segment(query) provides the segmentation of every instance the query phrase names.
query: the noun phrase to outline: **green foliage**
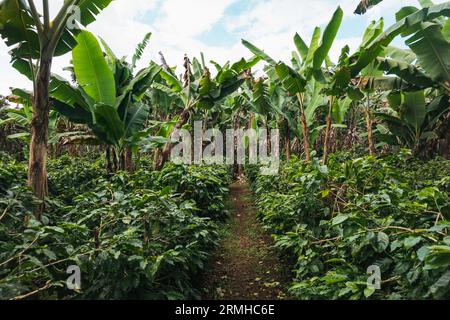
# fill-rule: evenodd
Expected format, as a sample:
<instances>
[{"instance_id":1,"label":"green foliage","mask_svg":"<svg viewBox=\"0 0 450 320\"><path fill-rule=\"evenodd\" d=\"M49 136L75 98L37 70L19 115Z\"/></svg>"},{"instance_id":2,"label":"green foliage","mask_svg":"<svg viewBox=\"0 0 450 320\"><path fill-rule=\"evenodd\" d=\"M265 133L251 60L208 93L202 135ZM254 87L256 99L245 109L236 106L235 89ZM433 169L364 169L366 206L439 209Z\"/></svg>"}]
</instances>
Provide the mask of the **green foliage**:
<instances>
[{"instance_id":1,"label":"green foliage","mask_svg":"<svg viewBox=\"0 0 450 320\"><path fill-rule=\"evenodd\" d=\"M299 299L425 299L429 298L448 299L450 295L448 283L449 253L449 242L448 229L450 225L449 187L450 163L442 159L436 159L429 162L419 162L403 152L398 155L380 159L369 157L350 160L334 155L330 159L328 167L322 166L317 162L307 165L295 159L284 165L278 178L259 176L255 168L246 168L256 195L262 221L274 235L277 247L289 257L295 265L296 276L290 290ZM382 274L381 290L371 290L367 285L367 268L373 265L379 266Z\"/></svg>"},{"instance_id":2,"label":"green foliage","mask_svg":"<svg viewBox=\"0 0 450 320\"><path fill-rule=\"evenodd\" d=\"M74 70L78 83L91 98L97 103L111 106L115 105L116 99L116 90L113 73L103 56L103 54L100 45L95 37L92 33L83 30L76 38L77 43L72 52Z\"/></svg>"},{"instance_id":3,"label":"green foliage","mask_svg":"<svg viewBox=\"0 0 450 320\"><path fill-rule=\"evenodd\" d=\"M103 159L93 159L90 161L81 161L78 159L66 155L59 158L49 161L48 166L49 191L52 196L57 197L67 203L72 203L73 198L79 194L86 192L95 187L96 179L98 179L105 170L104 169L105 165Z\"/></svg>"},{"instance_id":4,"label":"green foliage","mask_svg":"<svg viewBox=\"0 0 450 320\"><path fill-rule=\"evenodd\" d=\"M31 298L70 299L168 299L199 298L199 292L195 289L197 275L203 268L218 239L218 222L226 217L224 206L229 173L226 167L191 167L173 166L170 171L154 172L148 170L145 160L134 174L120 172L111 177L100 176L104 162L64 157L50 163L49 187L54 197L46 202L46 211L41 221L35 220L32 213L33 198L25 187L25 167L6 157L0 168L0 180L1 186L0 215L0 298L5 299L17 297L35 291ZM82 287L80 291L71 291L66 288L66 268L71 265L79 266L82 273Z\"/></svg>"},{"instance_id":5,"label":"green foliage","mask_svg":"<svg viewBox=\"0 0 450 320\"><path fill-rule=\"evenodd\" d=\"M134 74L134 70L124 59L120 60L116 58L114 54L104 41L102 41L106 56L103 52L99 43L93 34L87 31L82 31L77 36L78 45L74 48L72 53L74 74L77 81L75 86L68 81L56 75L52 75L50 86L50 95L53 108L60 114L72 122L86 125L96 136L95 143L101 142L119 148L135 146L139 131L142 130L150 112L150 107L141 102L145 93L161 70L159 66L152 62L145 68ZM89 132L79 137L87 143L92 141L92 134Z\"/></svg>"},{"instance_id":6,"label":"green foliage","mask_svg":"<svg viewBox=\"0 0 450 320\"><path fill-rule=\"evenodd\" d=\"M377 112L376 115L388 127L390 134L380 138L391 144L398 144L412 148L415 152L429 140L436 138L436 129L448 113L448 95L440 95L436 97L429 103L427 103L424 91L410 92L401 93L392 92L389 97L390 108L386 108L384 112Z\"/></svg>"},{"instance_id":7,"label":"green foliage","mask_svg":"<svg viewBox=\"0 0 450 320\"><path fill-rule=\"evenodd\" d=\"M4 39L7 46L11 48L12 64L17 70L29 77L32 66L31 60L38 59L44 54L44 49L51 50L51 55L56 56L60 56L69 52L75 47L77 43L74 37L80 32L81 28L71 28L65 23L70 13L70 5L77 5L80 11L80 21L76 21L76 23L85 27L95 21L97 15L109 5L112 0L90 0L66 1L57 14L54 20L47 26L41 20L39 13L35 12L28 2L23 0L2 0L0 3L0 37ZM47 51L44 55L48 55Z\"/></svg>"},{"instance_id":8,"label":"green foliage","mask_svg":"<svg viewBox=\"0 0 450 320\"><path fill-rule=\"evenodd\" d=\"M132 66L133 70L136 66L136 63L141 59L143 54L149 43L152 33L147 33L144 37L141 43L138 44L135 50L135 52L132 58Z\"/></svg>"},{"instance_id":9,"label":"green foliage","mask_svg":"<svg viewBox=\"0 0 450 320\"><path fill-rule=\"evenodd\" d=\"M189 199L194 200L197 206L199 216L208 217L217 220L223 220L227 217L226 213L224 200L228 193L228 185L231 183L230 178L230 172L226 166L221 167L203 166L176 166L172 164L167 164L157 175L156 181L160 188L166 187L170 187L185 200Z\"/></svg>"},{"instance_id":10,"label":"green foliage","mask_svg":"<svg viewBox=\"0 0 450 320\"><path fill-rule=\"evenodd\" d=\"M6 154L0 151L0 163L2 164L0 167L0 193L6 193L10 189L16 184L26 178L26 172L25 174L26 167L24 164L16 162L13 158Z\"/></svg>"}]
</instances>

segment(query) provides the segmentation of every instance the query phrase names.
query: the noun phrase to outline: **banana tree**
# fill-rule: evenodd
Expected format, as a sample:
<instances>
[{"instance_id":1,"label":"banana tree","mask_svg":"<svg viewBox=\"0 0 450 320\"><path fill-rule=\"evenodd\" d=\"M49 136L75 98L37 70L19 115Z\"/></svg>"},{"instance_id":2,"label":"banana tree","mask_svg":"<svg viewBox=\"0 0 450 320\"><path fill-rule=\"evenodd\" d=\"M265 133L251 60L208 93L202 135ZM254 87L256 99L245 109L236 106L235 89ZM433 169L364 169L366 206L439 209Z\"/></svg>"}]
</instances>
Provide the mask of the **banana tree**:
<instances>
[{"instance_id":1,"label":"banana tree","mask_svg":"<svg viewBox=\"0 0 450 320\"><path fill-rule=\"evenodd\" d=\"M384 0L362 0L358 5L354 12L355 14L362 15L364 14L373 7L377 5L383 1ZM423 7L430 7L435 4L430 0L418 0Z\"/></svg>"},{"instance_id":2,"label":"banana tree","mask_svg":"<svg viewBox=\"0 0 450 320\"><path fill-rule=\"evenodd\" d=\"M341 60L335 74L340 74L342 79L347 79L347 88L342 83L342 89L346 90L348 95L357 101L364 99L363 91L367 94L367 104L365 109L369 139L369 149L371 154L375 153L372 135L373 122L370 107L370 93L376 90L385 91L397 90L410 91L415 91L433 87L447 92L449 87L450 45L445 37L448 24L444 18L450 14L450 2L435 6L429 1L421 1L424 8L420 10L413 7L402 8L396 15L397 22L383 33L383 21L373 22L365 32L362 43L357 52L351 55L345 54ZM411 36L407 43L412 50L407 51L389 47L390 43L399 35ZM418 59L418 65L411 64ZM362 1L367 3L371 1Z\"/></svg>"},{"instance_id":3,"label":"banana tree","mask_svg":"<svg viewBox=\"0 0 450 320\"><path fill-rule=\"evenodd\" d=\"M6 137L9 139L18 139L24 141L29 145L30 141L30 134L29 129L31 125L33 116L31 103L32 99L32 93L25 90L17 89L13 89L11 95L7 97L10 102L17 104L20 108L10 108L6 109L6 119L3 120L4 123L15 123L20 131ZM56 143L55 130L59 117L56 111L50 111L48 133L50 143Z\"/></svg>"},{"instance_id":4,"label":"banana tree","mask_svg":"<svg viewBox=\"0 0 450 320\"><path fill-rule=\"evenodd\" d=\"M85 124L90 127L100 141L111 147L107 149L107 163L110 164L110 157L112 157L114 170L120 169L132 171L131 147L136 146L136 135L143 127L149 115L150 106L142 102L143 98L162 68L152 61L149 66L137 72L134 72L135 66L149 37L149 34L138 47L131 64L126 63L125 58L118 59L103 40L103 46L107 54L104 55L99 43L91 33L84 31L77 36L79 43L73 50L73 69L78 85L75 91L65 95L68 88L65 82L52 93L54 108L73 122ZM107 167L111 171L111 164ZM115 165L118 161L119 165Z\"/></svg>"},{"instance_id":5,"label":"banana tree","mask_svg":"<svg viewBox=\"0 0 450 320\"><path fill-rule=\"evenodd\" d=\"M384 0L362 0L358 5L354 13L357 14L361 15L364 14L370 9L383 1Z\"/></svg>"},{"instance_id":6,"label":"banana tree","mask_svg":"<svg viewBox=\"0 0 450 320\"><path fill-rule=\"evenodd\" d=\"M215 65L217 69L217 75L213 78L210 71L204 64L200 65L195 64L194 73L192 70L192 63L186 55L184 61L184 73L181 80L175 75L175 71L167 66L160 73L161 79L161 83L155 83L153 87L163 91L172 96L176 97L176 102L179 113L174 119L176 123L169 131L167 137L167 141L161 152L158 153L155 162L155 170L161 170L169 158L174 145L172 138L175 131L180 129L187 124L192 114L201 110L206 110L210 109L238 90L248 77L246 71L252 68L259 60L255 58L248 61L243 59L233 64L227 63L223 66Z\"/></svg>"},{"instance_id":7,"label":"banana tree","mask_svg":"<svg viewBox=\"0 0 450 320\"><path fill-rule=\"evenodd\" d=\"M448 19L441 17L450 15L450 8L449 3L434 7L431 1L422 1L423 10L412 7L402 8L396 15L397 25L402 26L402 36L411 37L405 41L411 50L407 51L398 49L394 51L385 49L383 55L378 57L376 61L378 69L389 75L397 76L399 81L394 82L392 78L385 79L374 77L373 83L385 84L390 82L391 88L404 91L416 91L431 88L436 90L438 98L443 95L448 95L450 84L450 37L446 31L449 27ZM411 133L409 139L401 139L405 144L416 149L422 140L422 132L430 131L430 126L426 125L413 128L409 127L406 121L402 128ZM418 98L415 106L410 98L408 105L411 110L423 110L422 114L428 112L422 109L425 105L419 94L404 94L409 97L413 96ZM382 121L388 121L393 119L386 120L386 116L382 116ZM420 23L419 16L422 16L424 22ZM444 115L438 112L438 116L442 117ZM394 126L391 121L390 127ZM401 88L398 87L401 81ZM395 30L392 26L390 29Z\"/></svg>"},{"instance_id":8,"label":"banana tree","mask_svg":"<svg viewBox=\"0 0 450 320\"><path fill-rule=\"evenodd\" d=\"M400 49L393 51L391 47L380 51L376 59L377 67L388 74L394 75L411 84L423 89L434 87L449 91L450 87L450 46L450 24L445 17L450 15L450 3L446 3L439 5L430 7L425 4L432 5L431 1L425 1L424 8L420 10L414 7L403 7L396 15L397 23L383 33L379 32L379 36L362 49L366 51L371 51L378 46L387 44L395 36L400 34L404 37L409 37L406 41L406 45L412 49L408 52ZM418 63L413 64L414 60Z\"/></svg>"},{"instance_id":9,"label":"banana tree","mask_svg":"<svg viewBox=\"0 0 450 320\"><path fill-rule=\"evenodd\" d=\"M280 123L284 130L284 146L286 158L289 160L291 156L291 135L297 136L297 125L295 119L295 115L297 114L292 97L289 97L286 91L280 84L278 79L270 78L270 77L266 80L259 78L253 85L253 100L251 104L256 112L264 117L265 117L266 126L268 126L269 118L275 119L277 125Z\"/></svg>"},{"instance_id":10,"label":"banana tree","mask_svg":"<svg viewBox=\"0 0 450 320\"><path fill-rule=\"evenodd\" d=\"M162 68L152 62L149 66L134 74L134 66L129 64L124 59L118 59L104 41L103 43L106 54L102 51L100 44L93 34L87 31L81 31L75 38L78 44L73 50L72 57L74 77L76 81L75 87L68 81L56 75L52 75L50 82L50 88L51 104L54 109L73 123L86 125L96 137L97 143L107 144L107 157L108 171L121 169L126 170L131 170L132 166L126 153L127 149L135 146L135 136L142 128L149 115L150 107L142 102L143 97ZM84 140L92 142L92 134L86 133ZM133 58L134 64L139 58L139 45L138 50ZM75 140L79 141L83 139L83 135L77 135Z\"/></svg>"},{"instance_id":11,"label":"banana tree","mask_svg":"<svg viewBox=\"0 0 450 320\"><path fill-rule=\"evenodd\" d=\"M243 44L252 52L268 63L275 71L283 86L290 95L297 97L300 108L303 142L306 159L308 162L311 160L309 138L310 134L306 116L305 94L307 89L307 85L313 78L320 83L326 83L326 74L323 69L324 62L328 68L331 64L328 54L336 37L338 31L343 18L343 13L342 8L338 7L325 29L320 42L321 30L317 27L314 31L309 48L297 33L293 40L302 59L298 58L295 66L291 67L283 62L276 63L271 57L247 41L243 40ZM327 118L327 129L325 147L325 153L327 148L329 132L331 127L331 110Z\"/></svg>"},{"instance_id":12,"label":"banana tree","mask_svg":"<svg viewBox=\"0 0 450 320\"><path fill-rule=\"evenodd\" d=\"M11 47L12 65L20 71L24 68L33 70L32 76L34 93L33 102L33 120L31 126L31 137L29 161L28 183L38 198L43 199L48 195L46 160L48 133L48 117L50 108L49 101L49 84L51 76L51 69L53 57L62 55L70 51L76 44L74 37L80 31L79 26L86 26L95 21L95 16L109 5L112 0L66 0L55 18L51 22L49 0L43 0L43 15L39 13L33 0L2 0L0 4L0 35L5 41L7 46ZM42 213L43 205L35 213L39 218ZM75 12L79 13L80 18L77 22L77 16ZM37 61L36 68L33 61Z\"/></svg>"},{"instance_id":13,"label":"banana tree","mask_svg":"<svg viewBox=\"0 0 450 320\"><path fill-rule=\"evenodd\" d=\"M445 37L448 24L443 18L450 16L450 2L440 4L420 9L412 7L406 7L401 9L396 15L397 22L383 32L376 34L361 46L360 50L348 57L348 63L345 67L350 69L351 78L357 77L361 71L379 57L382 57L384 51L395 38L400 35L407 36L412 36L406 41L417 56L421 66L427 75L448 89L449 85L449 55L445 53L448 52L448 41ZM439 43L439 47L434 46Z\"/></svg>"},{"instance_id":14,"label":"banana tree","mask_svg":"<svg viewBox=\"0 0 450 320\"><path fill-rule=\"evenodd\" d=\"M249 90L244 91L241 95L242 99L244 100L248 110L257 115L261 116L265 123L265 127L269 127L269 121L274 122L274 125L280 128L284 137L284 146L286 159L290 159L292 151L292 137L296 138L301 137L302 130L298 125L301 121L297 121L298 115L298 105L297 97L290 95L283 86L276 73L274 68L269 65L264 68L267 78L252 79L249 83ZM305 115L308 125L312 124L314 116L314 112L317 106L314 106L314 102L307 101L307 107L305 111ZM313 96L306 94L307 99ZM309 92L307 87L307 93Z\"/></svg>"},{"instance_id":15,"label":"banana tree","mask_svg":"<svg viewBox=\"0 0 450 320\"><path fill-rule=\"evenodd\" d=\"M420 150L420 148L427 140L435 138L435 130L436 126L443 115L449 112L449 97L445 95L439 95L429 100L424 90L413 92L398 92L389 94L389 108L385 108L383 111L376 114L388 128L388 133L381 137L384 141L393 144L406 145L416 153Z\"/></svg>"}]
</instances>

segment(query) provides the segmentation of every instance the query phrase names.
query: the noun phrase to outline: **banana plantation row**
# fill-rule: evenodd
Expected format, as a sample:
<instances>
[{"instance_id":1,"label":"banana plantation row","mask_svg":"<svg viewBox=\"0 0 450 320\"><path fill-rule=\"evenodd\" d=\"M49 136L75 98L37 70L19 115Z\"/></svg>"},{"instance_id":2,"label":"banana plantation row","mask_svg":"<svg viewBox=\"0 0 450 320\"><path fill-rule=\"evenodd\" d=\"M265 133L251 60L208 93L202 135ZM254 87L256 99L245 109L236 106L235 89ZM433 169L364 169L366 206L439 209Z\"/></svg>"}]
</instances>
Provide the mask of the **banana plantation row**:
<instances>
[{"instance_id":1,"label":"banana plantation row","mask_svg":"<svg viewBox=\"0 0 450 320\"><path fill-rule=\"evenodd\" d=\"M149 61L143 69L136 68L152 36L148 33L130 58L118 57L106 42L85 29L112 0L68 0L51 22L47 0L41 15L32 1L0 1L0 35L11 49L11 65L33 83L33 91L14 88L9 96L0 99L0 299L130 299L200 299L205 295L200 278L221 238L221 230L229 215L226 209L228 187L236 173L245 174L255 195L259 219L274 238L279 253L291 271L290 296L301 299L450 299L450 221L450 97L450 1L437 5L421 0L422 8L405 7L395 14L396 23L386 28L383 18L368 25L357 51L351 52L349 46L342 48L338 61L331 61L330 54L345 13L338 7L323 30L316 27L308 44L300 34L294 34L291 61L278 61L249 41L242 41L252 58L222 65L211 60L208 64L203 53L197 59L186 56L181 70L171 65L160 52L159 62ZM228 129L280 130L282 163L278 176L261 175L260 166L178 165L170 162L171 153L179 141L174 137L181 128L192 132L195 120L224 133ZM52 57L71 53L70 80L51 72ZM71 265L81 269L81 287L67 288L67 270ZM69 28L70 8L75 5L81 10L79 28ZM378 269L381 277L377 287L367 286L367 269ZM405 43L401 49L390 44L401 36ZM356 12L365 13L364 0Z\"/></svg>"}]
</instances>

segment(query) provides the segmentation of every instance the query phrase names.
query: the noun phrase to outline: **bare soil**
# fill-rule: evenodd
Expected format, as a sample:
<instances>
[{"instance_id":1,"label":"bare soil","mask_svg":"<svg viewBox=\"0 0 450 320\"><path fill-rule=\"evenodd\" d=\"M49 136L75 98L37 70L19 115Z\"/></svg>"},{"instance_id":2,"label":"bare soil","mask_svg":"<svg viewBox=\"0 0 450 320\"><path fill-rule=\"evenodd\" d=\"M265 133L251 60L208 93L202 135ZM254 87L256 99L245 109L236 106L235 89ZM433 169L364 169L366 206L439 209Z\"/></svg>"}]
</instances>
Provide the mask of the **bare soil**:
<instances>
[{"instance_id":1,"label":"bare soil","mask_svg":"<svg viewBox=\"0 0 450 320\"><path fill-rule=\"evenodd\" d=\"M247 183L241 181L234 183L231 187L229 205L232 216L225 235L205 276L205 299L214 300L279 300L288 299L286 288L291 278L289 271L279 259L273 247L273 240L263 228L257 218L257 213L251 191Z\"/></svg>"}]
</instances>

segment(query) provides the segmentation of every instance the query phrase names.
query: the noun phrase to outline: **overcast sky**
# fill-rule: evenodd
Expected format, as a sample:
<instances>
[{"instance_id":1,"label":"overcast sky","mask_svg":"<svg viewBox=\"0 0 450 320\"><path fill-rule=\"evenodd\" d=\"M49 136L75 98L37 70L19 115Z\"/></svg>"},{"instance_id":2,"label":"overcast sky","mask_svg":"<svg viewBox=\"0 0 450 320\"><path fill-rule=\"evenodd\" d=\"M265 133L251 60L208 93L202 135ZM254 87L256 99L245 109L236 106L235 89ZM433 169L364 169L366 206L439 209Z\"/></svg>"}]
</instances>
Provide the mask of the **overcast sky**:
<instances>
[{"instance_id":1,"label":"overcast sky","mask_svg":"<svg viewBox=\"0 0 450 320\"><path fill-rule=\"evenodd\" d=\"M395 14L402 6L409 5L419 6L418 0L386 0L363 16L357 16L352 13L360 0L114 0L112 4L100 14L97 21L90 25L88 29L105 40L118 56L132 56L135 47L147 32L152 32L153 36L143 58L140 63L140 68L152 60L159 62L158 52L163 51L170 66L181 65L185 52L190 56L197 56L204 51L207 61L212 60L222 63L252 55L239 43L242 38L247 39L263 49L277 60L288 59L294 47L292 38L297 31L308 42L315 26L325 26L338 5L342 7L345 13L344 21L331 55L332 59L336 60L342 47L347 44L354 50L359 46L361 36L369 22L384 16L387 25L393 24ZM0 39L0 94L7 95L10 87L31 88L30 82L11 67L8 49ZM67 76L61 69L70 61L70 53L54 60L52 72ZM51 4L54 12L61 6L63 0L52 0ZM401 39L396 41L396 45L401 45ZM445 0L434 0L436 4Z\"/></svg>"}]
</instances>

